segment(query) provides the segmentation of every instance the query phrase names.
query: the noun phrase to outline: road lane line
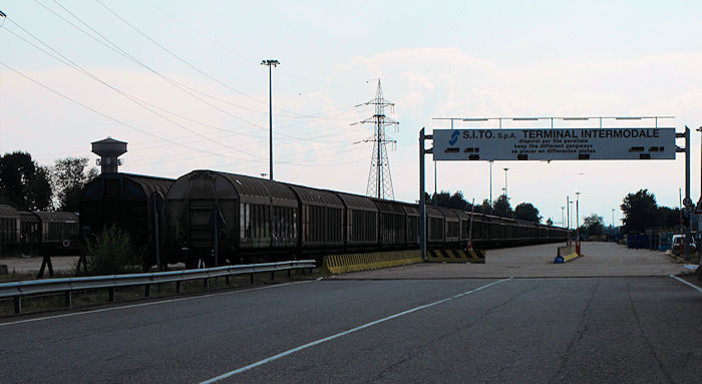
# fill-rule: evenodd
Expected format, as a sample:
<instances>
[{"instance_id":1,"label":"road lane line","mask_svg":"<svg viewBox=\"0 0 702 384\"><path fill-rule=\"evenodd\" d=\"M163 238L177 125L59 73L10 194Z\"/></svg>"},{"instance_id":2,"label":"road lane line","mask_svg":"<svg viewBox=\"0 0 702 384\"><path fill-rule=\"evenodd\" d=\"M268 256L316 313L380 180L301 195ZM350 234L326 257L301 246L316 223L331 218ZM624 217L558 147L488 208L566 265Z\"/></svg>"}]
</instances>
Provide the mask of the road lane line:
<instances>
[{"instance_id":1,"label":"road lane line","mask_svg":"<svg viewBox=\"0 0 702 384\"><path fill-rule=\"evenodd\" d=\"M701 288L682 279L678 277L673 275L670 275L668 276L679 281L691 287L701 293L702 293L702 288Z\"/></svg>"},{"instance_id":2,"label":"road lane line","mask_svg":"<svg viewBox=\"0 0 702 384\"><path fill-rule=\"evenodd\" d=\"M320 280L308 280L298 282L286 283L254 288L238 291L230 291L197 296L191 296L182 298L170 299L166 300L115 307L84 311L45 317L41 317L4 323L0 323L0 327L34 322L46 320L57 319L82 315L114 311L118 310L157 305L177 302L198 299L207 298L232 294L246 293L261 290L300 284L318 281Z\"/></svg>"},{"instance_id":3,"label":"road lane line","mask_svg":"<svg viewBox=\"0 0 702 384\"><path fill-rule=\"evenodd\" d=\"M240 368L201 382L200 384L208 384L216 382L266 364L308 348L327 342L341 337L388 321L408 314L435 306L446 302L451 301L470 294L475 293L493 286L512 280L513 276L509 278L504 279L487 284L472 290L461 293L456 295L414 308L374 321L367 323L331 336L326 337L303 345L289 350Z\"/></svg>"}]
</instances>

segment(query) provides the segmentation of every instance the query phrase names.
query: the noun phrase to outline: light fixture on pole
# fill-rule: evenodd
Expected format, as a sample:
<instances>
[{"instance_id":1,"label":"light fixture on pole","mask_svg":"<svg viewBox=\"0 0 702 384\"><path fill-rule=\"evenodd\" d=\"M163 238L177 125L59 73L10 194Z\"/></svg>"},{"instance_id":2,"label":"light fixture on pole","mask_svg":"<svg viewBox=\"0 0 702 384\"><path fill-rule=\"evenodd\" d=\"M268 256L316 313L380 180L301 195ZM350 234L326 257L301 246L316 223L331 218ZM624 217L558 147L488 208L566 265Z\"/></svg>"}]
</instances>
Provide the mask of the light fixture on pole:
<instances>
[{"instance_id":1,"label":"light fixture on pole","mask_svg":"<svg viewBox=\"0 0 702 384\"><path fill-rule=\"evenodd\" d=\"M269 164L269 174L270 180L273 180L273 143L272 130L273 126L272 119L272 67L275 67L281 63L277 60L273 59L262 60L261 65L269 66Z\"/></svg>"}]
</instances>

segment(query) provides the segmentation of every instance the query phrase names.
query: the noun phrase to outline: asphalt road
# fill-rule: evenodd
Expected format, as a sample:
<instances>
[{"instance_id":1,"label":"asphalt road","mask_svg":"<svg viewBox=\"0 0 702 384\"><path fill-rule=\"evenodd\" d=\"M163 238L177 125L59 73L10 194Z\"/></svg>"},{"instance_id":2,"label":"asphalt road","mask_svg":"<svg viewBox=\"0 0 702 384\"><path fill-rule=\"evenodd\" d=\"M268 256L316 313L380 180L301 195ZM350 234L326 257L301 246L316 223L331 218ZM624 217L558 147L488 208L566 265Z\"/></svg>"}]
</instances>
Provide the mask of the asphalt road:
<instances>
[{"instance_id":1,"label":"asphalt road","mask_svg":"<svg viewBox=\"0 0 702 384\"><path fill-rule=\"evenodd\" d=\"M253 289L103 308L95 310L0 320L0 379L3 383L26 382L120 383L125 382L201 382L222 377L220 382L269 383L391 383L426 382L559 383L563 382L698 383L702 354L702 337L696 327L702 317L702 292L666 275L656 277L503 278L495 279L450 278L343 280L308 281Z\"/></svg>"}]
</instances>

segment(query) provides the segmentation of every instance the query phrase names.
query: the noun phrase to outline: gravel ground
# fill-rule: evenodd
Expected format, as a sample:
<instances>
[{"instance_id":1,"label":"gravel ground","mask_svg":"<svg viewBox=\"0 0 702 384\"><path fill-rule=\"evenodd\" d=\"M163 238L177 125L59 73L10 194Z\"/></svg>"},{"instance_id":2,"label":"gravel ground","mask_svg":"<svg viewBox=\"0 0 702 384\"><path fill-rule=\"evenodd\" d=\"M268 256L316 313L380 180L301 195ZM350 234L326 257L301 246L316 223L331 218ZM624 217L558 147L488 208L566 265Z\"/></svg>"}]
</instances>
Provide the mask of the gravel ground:
<instances>
[{"instance_id":1,"label":"gravel ground","mask_svg":"<svg viewBox=\"0 0 702 384\"><path fill-rule=\"evenodd\" d=\"M15 273L19 274L36 273L38 272L41 266L43 258L34 256L35 257L22 257L0 258L0 265L7 265L8 273L12 274ZM52 265L54 272L63 273L68 273L72 271L78 260L78 256L53 256L51 259Z\"/></svg>"}]
</instances>

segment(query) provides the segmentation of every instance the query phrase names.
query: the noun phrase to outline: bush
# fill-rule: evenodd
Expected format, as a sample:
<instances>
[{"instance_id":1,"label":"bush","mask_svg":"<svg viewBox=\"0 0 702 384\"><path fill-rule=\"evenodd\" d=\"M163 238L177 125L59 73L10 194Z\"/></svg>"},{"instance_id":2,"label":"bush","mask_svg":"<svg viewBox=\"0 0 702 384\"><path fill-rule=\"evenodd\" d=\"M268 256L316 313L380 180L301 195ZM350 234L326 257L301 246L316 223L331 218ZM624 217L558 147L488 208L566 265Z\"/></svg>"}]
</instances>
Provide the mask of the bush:
<instances>
[{"instance_id":1,"label":"bush","mask_svg":"<svg viewBox=\"0 0 702 384\"><path fill-rule=\"evenodd\" d=\"M104 275L128 273L140 271L144 262L143 252L132 246L129 234L125 231L115 226L112 226L98 234L94 241L87 241L87 246L85 259L87 272L88 275Z\"/></svg>"}]
</instances>

